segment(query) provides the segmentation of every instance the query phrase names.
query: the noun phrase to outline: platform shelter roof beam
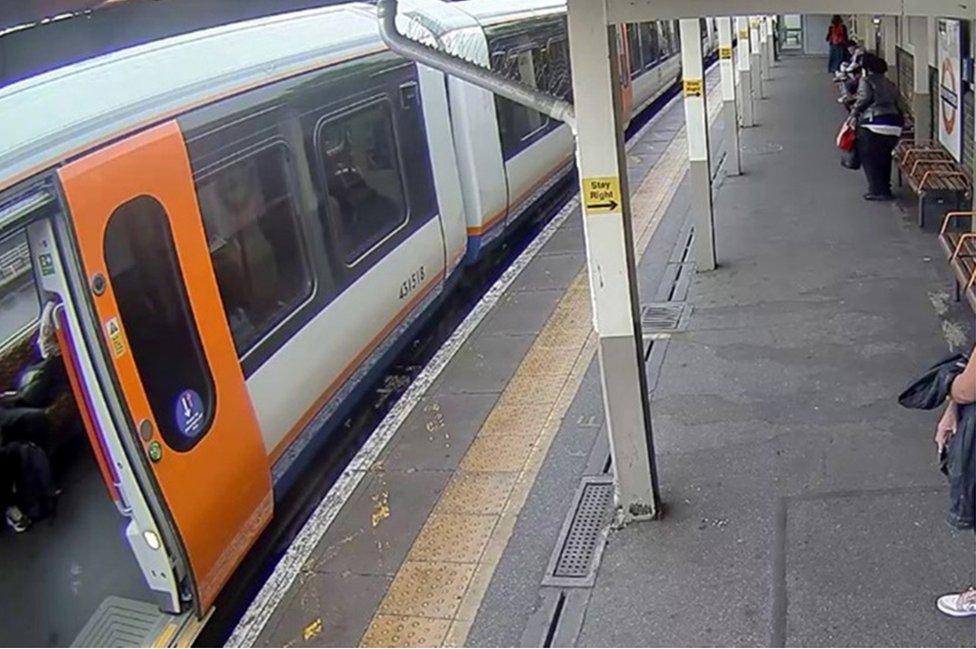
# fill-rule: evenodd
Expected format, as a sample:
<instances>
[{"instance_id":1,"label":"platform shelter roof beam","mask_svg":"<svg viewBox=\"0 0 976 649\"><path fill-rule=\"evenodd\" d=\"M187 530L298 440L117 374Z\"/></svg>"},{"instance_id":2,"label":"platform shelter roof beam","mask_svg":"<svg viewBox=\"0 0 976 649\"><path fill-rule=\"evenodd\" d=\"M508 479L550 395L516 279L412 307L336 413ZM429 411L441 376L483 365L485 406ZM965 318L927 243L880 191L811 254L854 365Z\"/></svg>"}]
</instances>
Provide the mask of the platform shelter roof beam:
<instances>
[{"instance_id":1,"label":"platform shelter roof beam","mask_svg":"<svg viewBox=\"0 0 976 649\"><path fill-rule=\"evenodd\" d=\"M658 19L668 19L766 14L852 14L944 17L971 20L976 13L976 0L607 0L608 21L613 24L641 22Z\"/></svg>"}]
</instances>

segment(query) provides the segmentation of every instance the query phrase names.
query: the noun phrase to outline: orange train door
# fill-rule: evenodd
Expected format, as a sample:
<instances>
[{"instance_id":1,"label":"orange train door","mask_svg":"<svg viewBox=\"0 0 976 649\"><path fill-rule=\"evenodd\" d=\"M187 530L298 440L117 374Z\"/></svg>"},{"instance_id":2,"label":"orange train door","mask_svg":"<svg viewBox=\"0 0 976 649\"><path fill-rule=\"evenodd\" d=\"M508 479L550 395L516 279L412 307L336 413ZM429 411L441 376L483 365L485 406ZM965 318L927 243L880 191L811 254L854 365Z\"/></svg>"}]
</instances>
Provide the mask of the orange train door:
<instances>
[{"instance_id":1,"label":"orange train door","mask_svg":"<svg viewBox=\"0 0 976 649\"><path fill-rule=\"evenodd\" d=\"M63 167L59 174L70 210L89 287L102 331L106 357L111 360L130 418L129 434L138 435L148 465L178 533L191 569L198 613L204 614L271 516L273 501L269 466L258 423L249 399L211 264L184 141L176 122L169 122L97 151Z\"/></svg>"}]
</instances>

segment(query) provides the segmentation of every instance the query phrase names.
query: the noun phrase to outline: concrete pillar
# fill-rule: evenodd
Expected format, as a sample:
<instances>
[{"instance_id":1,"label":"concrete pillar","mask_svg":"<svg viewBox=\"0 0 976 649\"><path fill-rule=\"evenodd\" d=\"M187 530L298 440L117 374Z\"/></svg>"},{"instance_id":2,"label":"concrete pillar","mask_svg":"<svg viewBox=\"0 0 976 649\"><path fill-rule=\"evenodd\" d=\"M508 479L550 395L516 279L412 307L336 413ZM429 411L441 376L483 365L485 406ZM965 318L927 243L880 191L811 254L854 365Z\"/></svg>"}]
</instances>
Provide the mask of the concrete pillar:
<instances>
[{"instance_id":1,"label":"concrete pillar","mask_svg":"<svg viewBox=\"0 0 976 649\"><path fill-rule=\"evenodd\" d=\"M739 139L739 122L736 98L735 63L733 59L732 34L731 17L719 17L716 21L718 35L721 85L727 145L727 170L729 175L739 175L741 171L741 155Z\"/></svg>"},{"instance_id":2,"label":"concrete pillar","mask_svg":"<svg viewBox=\"0 0 976 649\"><path fill-rule=\"evenodd\" d=\"M751 16L749 22L750 33L749 37L751 54L750 63L750 67L752 72L753 88L753 95L756 100L765 98L762 69L762 46L760 38L760 22L758 16Z\"/></svg>"},{"instance_id":3,"label":"concrete pillar","mask_svg":"<svg viewBox=\"0 0 976 649\"><path fill-rule=\"evenodd\" d=\"M896 51L897 43L897 16L886 15L881 18L882 22L881 26L882 36L882 50L881 55L889 65L888 76L893 82L897 83L897 70L896 63L897 55Z\"/></svg>"},{"instance_id":4,"label":"concrete pillar","mask_svg":"<svg viewBox=\"0 0 976 649\"><path fill-rule=\"evenodd\" d=\"M768 70L775 66L776 59L775 46L775 16L766 16L765 21L767 36L767 41L766 52L768 60Z\"/></svg>"},{"instance_id":5,"label":"concrete pillar","mask_svg":"<svg viewBox=\"0 0 976 649\"><path fill-rule=\"evenodd\" d=\"M929 89L929 34L927 17L909 17L911 34L914 47L914 84L912 98L912 111L914 118L916 139L929 139L933 119Z\"/></svg>"},{"instance_id":6,"label":"concrete pillar","mask_svg":"<svg viewBox=\"0 0 976 649\"><path fill-rule=\"evenodd\" d=\"M741 111L741 125L746 128L755 126L755 100L753 90L751 63L750 31L747 17L736 17L736 24L738 31L738 43L736 48L739 83L739 91Z\"/></svg>"},{"instance_id":7,"label":"concrete pillar","mask_svg":"<svg viewBox=\"0 0 976 649\"><path fill-rule=\"evenodd\" d=\"M623 134L622 103L616 67L616 39L607 23L606 2L590 0L568 0L568 27L577 124L576 152L581 191L585 241L594 324L598 339L598 350L606 420L613 463L618 518L622 523L655 517L660 512L647 381L645 372L630 201Z\"/></svg>"},{"instance_id":8,"label":"concrete pillar","mask_svg":"<svg viewBox=\"0 0 976 649\"><path fill-rule=\"evenodd\" d=\"M768 25L765 15L759 18L760 65L761 77L764 83L770 79L770 62L768 54L769 46L769 38Z\"/></svg>"},{"instance_id":9,"label":"concrete pillar","mask_svg":"<svg viewBox=\"0 0 976 649\"><path fill-rule=\"evenodd\" d=\"M682 47L682 66L687 139L689 152L689 175L695 224L694 251L696 266L699 271L713 271L716 266L715 243L707 111L707 94L705 90L702 46L698 19L683 18L679 21Z\"/></svg>"}]
</instances>

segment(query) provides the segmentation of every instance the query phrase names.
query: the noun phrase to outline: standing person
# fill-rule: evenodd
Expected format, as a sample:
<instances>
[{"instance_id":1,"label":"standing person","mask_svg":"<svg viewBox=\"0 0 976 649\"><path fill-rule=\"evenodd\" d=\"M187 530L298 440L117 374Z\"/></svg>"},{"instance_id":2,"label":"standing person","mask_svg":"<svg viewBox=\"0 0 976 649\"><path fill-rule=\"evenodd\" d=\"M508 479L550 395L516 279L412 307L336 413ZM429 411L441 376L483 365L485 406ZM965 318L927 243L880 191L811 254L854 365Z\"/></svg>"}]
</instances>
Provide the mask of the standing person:
<instances>
[{"instance_id":1,"label":"standing person","mask_svg":"<svg viewBox=\"0 0 976 649\"><path fill-rule=\"evenodd\" d=\"M882 58L866 52L862 60L864 72L860 78L855 101L851 110L851 118L856 126L858 151L868 184L868 191L863 198L872 201L885 201L891 199L891 176L892 152L902 133L903 117L898 104L899 96L897 87L885 76L888 66Z\"/></svg>"},{"instance_id":2,"label":"standing person","mask_svg":"<svg viewBox=\"0 0 976 649\"><path fill-rule=\"evenodd\" d=\"M964 370L955 377L950 386L946 409L937 427L935 442L941 454L954 437L965 432L959 432L961 407L971 407L976 401L976 348L974 348ZM941 596L936 600L937 608L943 613L952 617L967 617L976 616L976 585L972 585L962 591ZM976 488L976 475L968 475L968 482L963 481L962 487L970 491L970 498L974 498L973 492ZM973 526L971 521L961 521L958 527ZM972 464L970 464L970 474L972 474Z\"/></svg>"},{"instance_id":3,"label":"standing person","mask_svg":"<svg viewBox=\"0 0 976 649\"><path fill-rule=\"evenodd\" d=\"M828 68L828 72L832 74L837 72L846 55L846 48L848 40L848 30L840 15L833 15L825 40L829 43L830 48L829 53Z\"/></svg>"}]
</instances>

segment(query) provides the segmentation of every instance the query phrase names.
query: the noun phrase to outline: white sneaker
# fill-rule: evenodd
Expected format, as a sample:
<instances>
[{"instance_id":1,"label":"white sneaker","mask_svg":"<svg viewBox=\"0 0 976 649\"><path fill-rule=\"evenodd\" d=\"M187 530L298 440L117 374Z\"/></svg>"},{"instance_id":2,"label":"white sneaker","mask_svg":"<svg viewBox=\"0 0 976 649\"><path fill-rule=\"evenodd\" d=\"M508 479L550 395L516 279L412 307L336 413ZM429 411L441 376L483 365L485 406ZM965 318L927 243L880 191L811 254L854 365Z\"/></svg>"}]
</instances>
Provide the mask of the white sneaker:
<instances>
[{"instance_id":1,"label":"white sneaker","mask_svg":"<svg viewBox=\"0 0 976 649\"><path fill-rule=\"evenodd\" d=\"M31 521L15 504L7 507L5 514L6 514L6 521L9 527L16 533L23 533L29 528Z\"/></svg>"},{"instance_id":2,"label":"white sneaker","mask_svg":"<svg viewBox=\"0 0 976 649\"><path fill-rule=\"evenodd\" d=\"M970 588L963 592L956 594L949 594L939 597L937 601L937 608L943 613L952 617L967 617L976 616L976 588Z\"/></svg>"}]
</instances>

